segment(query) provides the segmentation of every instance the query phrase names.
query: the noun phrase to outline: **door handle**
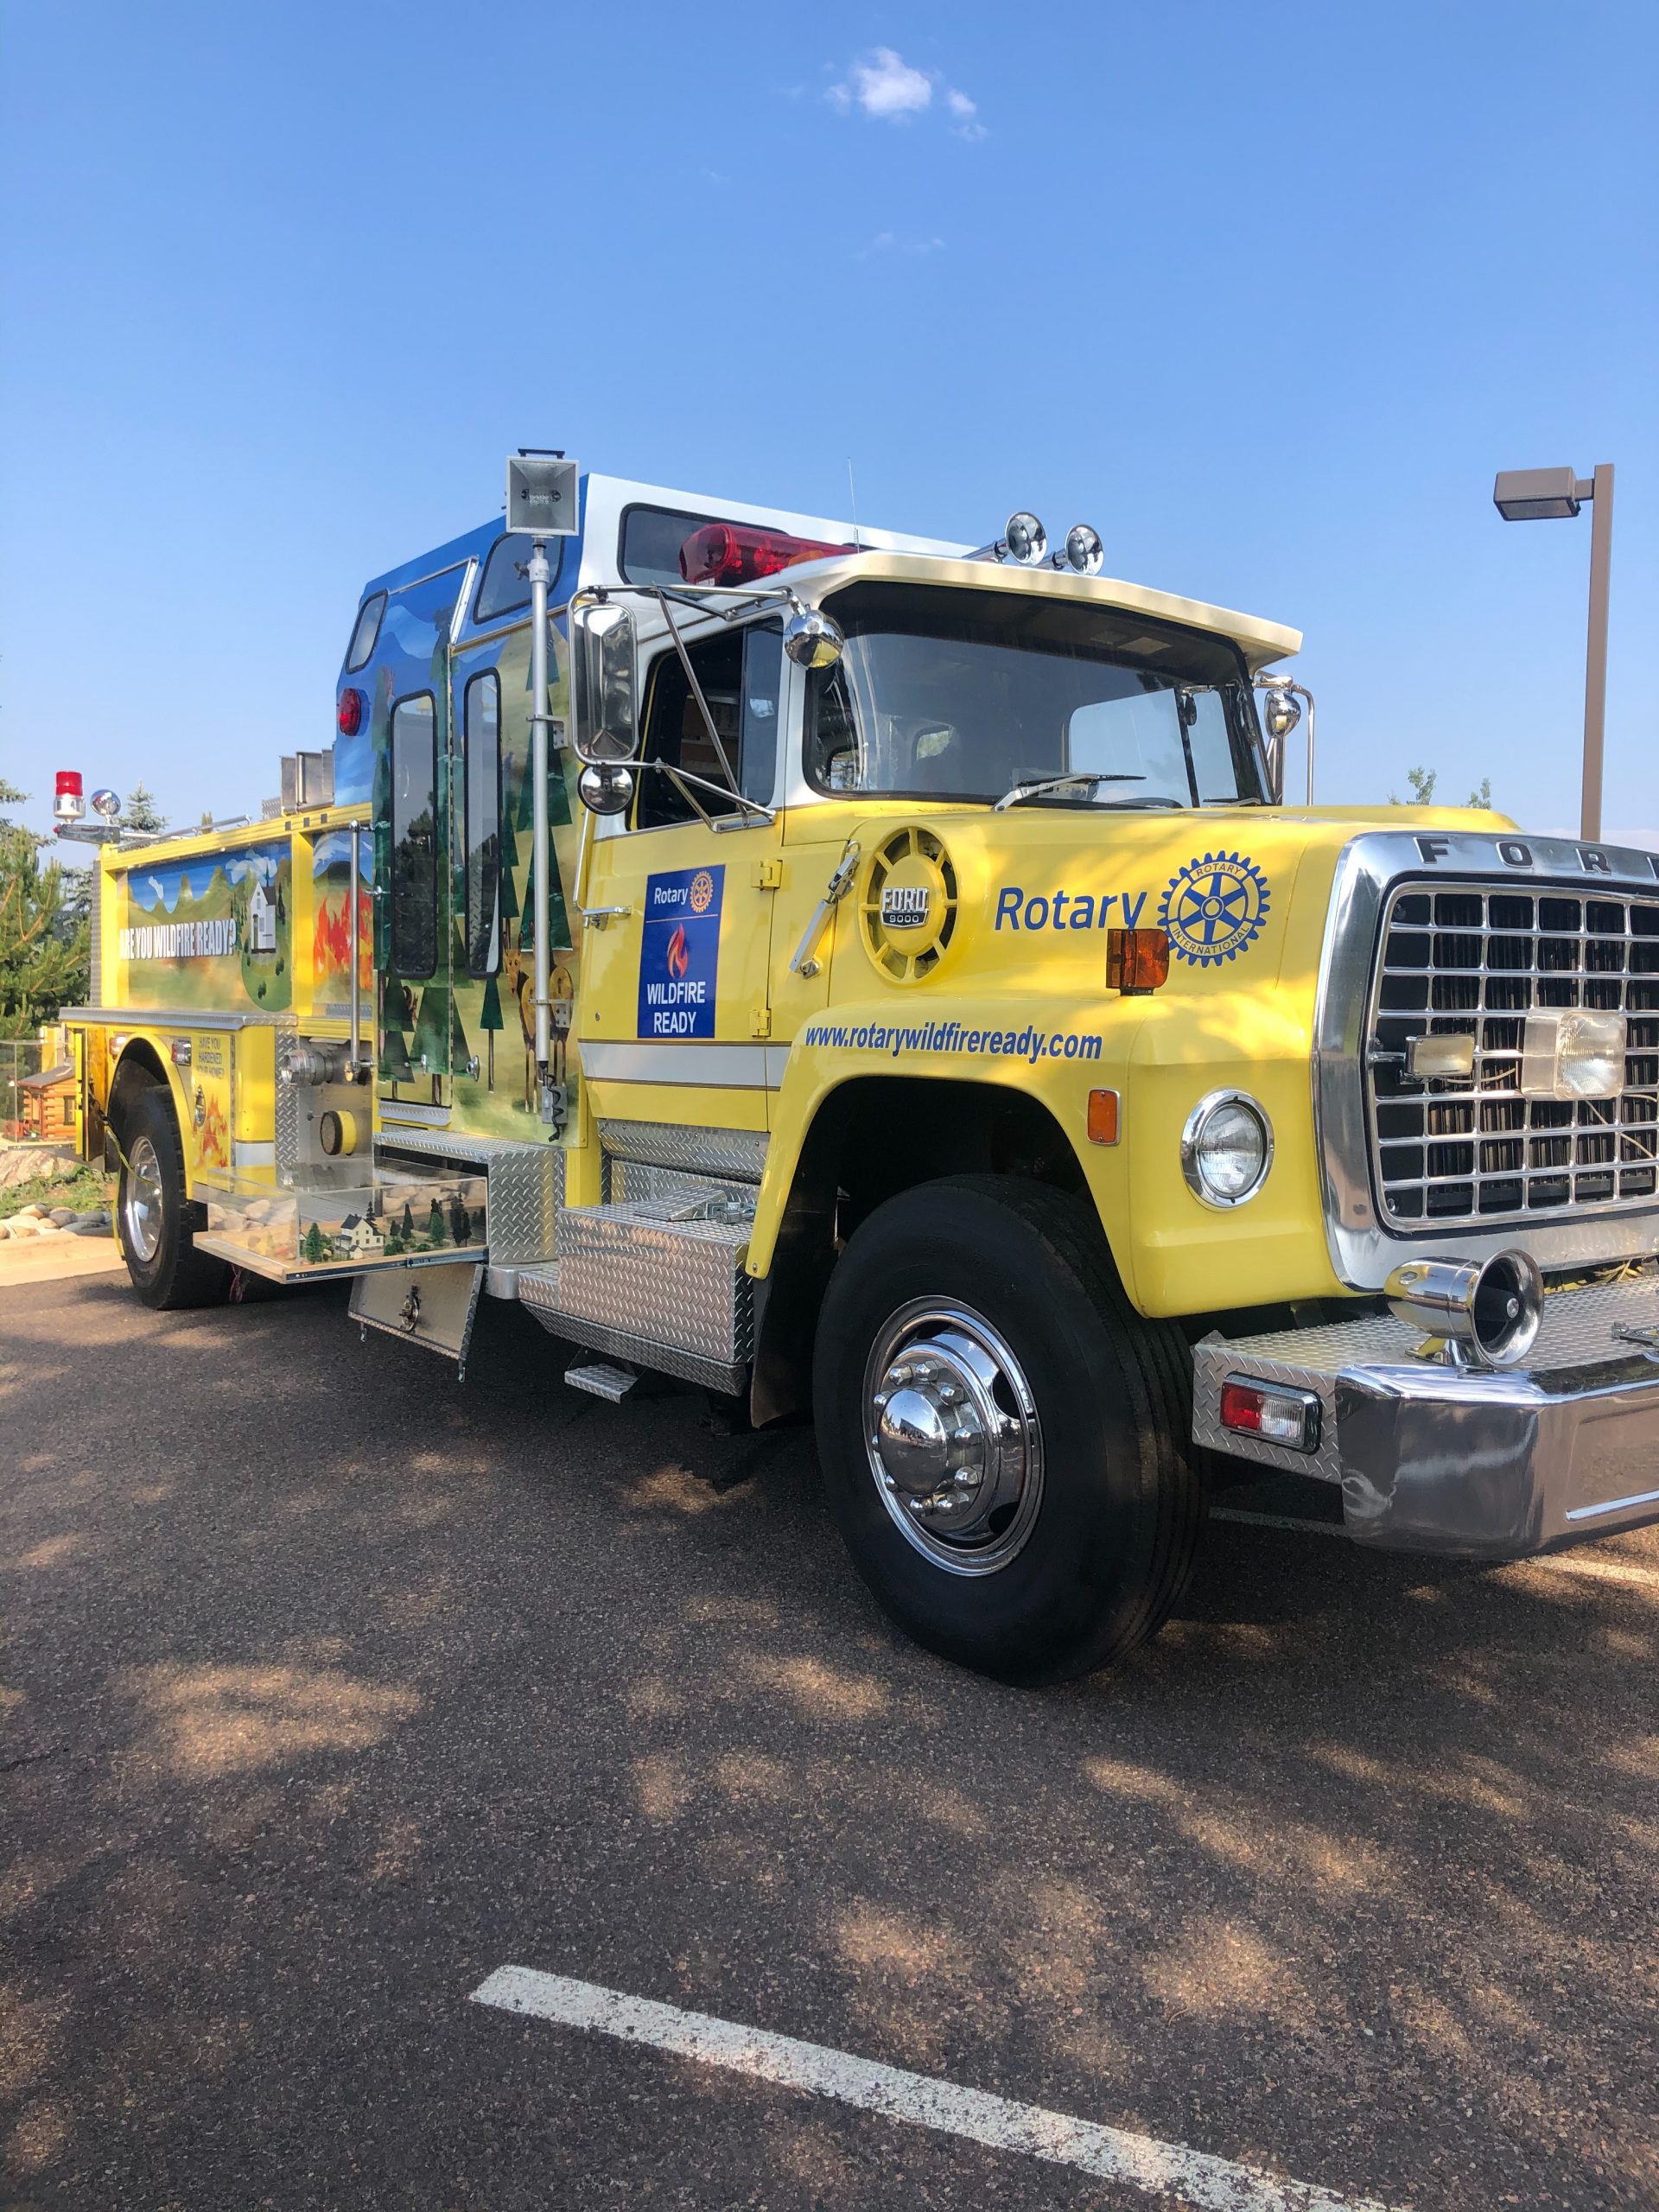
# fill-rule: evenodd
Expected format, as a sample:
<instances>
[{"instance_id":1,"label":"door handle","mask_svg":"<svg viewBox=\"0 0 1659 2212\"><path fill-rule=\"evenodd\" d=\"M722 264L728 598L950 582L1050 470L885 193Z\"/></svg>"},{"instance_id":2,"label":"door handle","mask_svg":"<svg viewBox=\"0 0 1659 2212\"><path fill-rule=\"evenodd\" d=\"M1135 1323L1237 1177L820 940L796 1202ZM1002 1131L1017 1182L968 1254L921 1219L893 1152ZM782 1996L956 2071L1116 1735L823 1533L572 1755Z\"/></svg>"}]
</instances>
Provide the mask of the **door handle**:
<instances>
[{"instance_id":1,"label":"door handle","mask_svg":"<svg viewBox=\"0 0 1659 2212\"><path fill-rule=\"evenodd\" d=\"M834 910L851 887L860 857L858 842L850 840L810 918L789 965L790 972L809 980L819 972L821 964L817 955Z\"/></svg>"}]
</instances>

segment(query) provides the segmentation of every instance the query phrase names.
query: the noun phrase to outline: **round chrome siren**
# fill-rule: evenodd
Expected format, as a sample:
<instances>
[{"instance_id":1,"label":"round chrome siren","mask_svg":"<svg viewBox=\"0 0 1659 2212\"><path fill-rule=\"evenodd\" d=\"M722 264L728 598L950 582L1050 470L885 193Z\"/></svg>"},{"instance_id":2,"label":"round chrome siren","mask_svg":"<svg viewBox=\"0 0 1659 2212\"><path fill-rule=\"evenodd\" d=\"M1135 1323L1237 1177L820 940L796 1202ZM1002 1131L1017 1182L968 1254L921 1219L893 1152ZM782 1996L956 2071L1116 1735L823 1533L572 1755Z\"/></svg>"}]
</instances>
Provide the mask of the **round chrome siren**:
<instances>
[{"instance_id":1,"label":"round chrome siren","mask_svg":"<svg viewBox=\"0 0 1659 2212\"><path fill-rule=\"evenodd\" d=\"M1103 543L1099 533L1091 526L1078 523L1067 531L1064 550L1064 562L1066 568L1077 574L1091 576L1099 573L1103 561Z\"/></svg>"},{"instance_id":2,"label":"round chrome siren","mask_svg":"<svg viewBox=\"0 0 1659 2212\"><path fill-rule=\"evenodd\" d=\"M1047 540L1045 528L1039 518L1027 511L1019 511L1010 516L1006 525L1002 542L1007 559L1024 565L1039 565L1047 555Z\"/></svg>"},{"instance_id":3,"label":"round chrome siren","mask_svg":"<svg viewBox=\"0 0 1659 2212\"><path fill-rule=\"evenodd\" d=\"M1458 1347L1460 1352L1490 1367L1516 1365L1532 1348L1541 1322L1544 1293L1542 1279L1535 1262L1523 1250L1511 1249L1480 1262L1427 1259L1406 1262L1389 1274L1384 1290L1395 1317L1406 1325Z\"/></svg>"}]
</instances>

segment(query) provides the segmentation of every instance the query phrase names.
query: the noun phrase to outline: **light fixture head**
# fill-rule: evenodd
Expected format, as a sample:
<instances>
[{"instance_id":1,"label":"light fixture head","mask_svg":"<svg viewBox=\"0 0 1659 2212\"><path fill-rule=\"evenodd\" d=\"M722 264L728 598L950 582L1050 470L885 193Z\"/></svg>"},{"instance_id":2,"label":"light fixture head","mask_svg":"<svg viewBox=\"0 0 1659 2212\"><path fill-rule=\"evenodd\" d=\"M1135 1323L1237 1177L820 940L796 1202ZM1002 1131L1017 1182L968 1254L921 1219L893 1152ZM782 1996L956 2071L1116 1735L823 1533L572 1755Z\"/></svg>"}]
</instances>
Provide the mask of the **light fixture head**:
<instances>
[{"instance_id":1,"label":"light fixture head","mask_svg":"<svg viewBox=\"0 0 1659 2212\"><path fill-rule=\"evenodd\" d=\"M113 821L120 810L121 801L118 793L107 788L100 788L91 794L90 804L93 810L106 821Z\"/></svg>"},{"instance_id":2,"label":"light fixture head","mask_svg":"<svg viewBox=\"0 0 1659 2212\"><path fill-rule=\"evenodd\" d=\"M1500 472L1495 479L1494 503L1505 521L1550 518L1568 518L1579 515L1580 505L1576 473L1570 467Z\"/></svg>"}]
</instances>

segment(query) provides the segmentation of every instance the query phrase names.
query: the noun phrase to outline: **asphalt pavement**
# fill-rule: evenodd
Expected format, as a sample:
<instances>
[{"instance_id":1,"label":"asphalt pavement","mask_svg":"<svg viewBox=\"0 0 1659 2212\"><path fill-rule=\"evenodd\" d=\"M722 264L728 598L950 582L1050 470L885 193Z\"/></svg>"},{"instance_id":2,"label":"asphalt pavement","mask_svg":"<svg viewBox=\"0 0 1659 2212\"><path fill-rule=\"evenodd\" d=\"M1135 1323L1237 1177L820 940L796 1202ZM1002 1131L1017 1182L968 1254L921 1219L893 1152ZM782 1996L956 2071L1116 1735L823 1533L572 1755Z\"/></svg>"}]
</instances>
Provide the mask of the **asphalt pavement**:
<instances>
[{"instance_id":1,"label":"asphalt pavement","mask_svg":"<svg viewBox=\"0 0 1659 2212\"><path fill-rule=\"evenodd\" d=\"M1500 1570L1366 1555L1329 1535L1217 1522L1192 1589L1162 1637L1112 1675L1059 1692L1016 1693L953 1669L903 1642L873 1610L820 1506L809 1434L764 1440L714 1433L686 1395L607 1406L564 1388L561 1350L518 1312L486 1306L465 1384L435 1356L356 1331L335 1288L200 1314L151 1315L112 1277L0 1289L0 2206L178 2212L301 2208L1100 2208L1130 2212L1188 2201L607 2034L470 2001L505 1967L536 1969L1202 2152L1348 2197L1428 2212L1659 2204L1655 1893L1659 1868L1659 1535Z\"/></svg>"}]
</instances>

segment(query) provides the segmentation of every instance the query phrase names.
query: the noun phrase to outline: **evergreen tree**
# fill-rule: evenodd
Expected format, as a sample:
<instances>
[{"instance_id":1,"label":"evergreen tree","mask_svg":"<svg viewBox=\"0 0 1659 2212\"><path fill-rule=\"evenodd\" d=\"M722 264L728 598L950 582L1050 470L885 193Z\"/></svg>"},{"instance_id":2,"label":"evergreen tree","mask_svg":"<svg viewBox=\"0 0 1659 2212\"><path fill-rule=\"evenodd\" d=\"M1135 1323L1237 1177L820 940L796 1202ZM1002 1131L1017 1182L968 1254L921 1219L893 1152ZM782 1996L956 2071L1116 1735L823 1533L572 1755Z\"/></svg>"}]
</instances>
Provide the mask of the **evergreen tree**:
<instances>
[{"instance_id":1,"label":"evergreen tree","mask_svg":"<svg viewBox=\"0 0 1659 2212\"><path fill-rule=\"evenodd\" d=\"M413 1244L416 1235L410 1201L405 1200L400 1226L400 1234L405 1247Z\"/></svg>"},{"instance_id":2,"label":"evergreen tree","mask_svg":"<svg viewBox=\"0 0 1659 2212\"><path fill-rule=\"evenodd\" d=\"M308 1229L301 1248L302 1258L309 1264L321 1264L331 1256L329 1249L325 1242L320 1224L314 1220Z\"/></svg>"},{"instance_id":3,"label":"evergreen tree","mask_svg":"<svg viewBox=\"0 0 1659 2212\"><path fill-rule=\"evenodd\" d=\"M383 1035L380 1071L382 1080L392 1084L413 1080L415 1072L410 1064L404 1034L412 1018L410 995L406 986L397 976L388 976L382 993L381 1024Z\"/></svg>"},{"instance_id":4,"label":"evergreen tree","mask_svg":"<svg viewBox=\"0 0 1659 2212\"><path fill-rule=\"evenodd\" d=\"M435 1196L431 1202L426 1230L427 1239L432 1246L442 1246L447 1240L447 1230L442 1207Z\"/></svg>"},{"instance_id":5,"label":"evergreen tree","mask_svg":"<svg viewBox=\"0 0 1659 2212\"><path fill-rule=\"evenodd\" d=\"M41 865L41 851L48 842L0 813L0 1037L24 1038L56 1015L62 1004L83 1001L88 995L89 931L78 889L67 893L63 869L54 861ZM0 778L0 808L22 803L27 796Z\"/></svg>"},{"instance_id":6,"label":"evergreen tree","mask_svg":"<svg viewBox=\"0 0 1659 2212\"><path fill-rule=\"evenodd\" d=\"M452 990L449 994L450 1017L448 1043L450 1069L454 1074L464 1075L474 1058L461 1020L459 1006L459 995Z\"/></svg>"},{"instance_id":7,"label":"evergreen tree","mask_svg":"<svg viewBox=\"0 0 1659 2212\"><path fill-rule=\"evenodd\" d=\"M409 1048L410 1058L418 1070L424 1058L423 1073L433 1076L445 1070L450 1038L451 994L447 984L435 980L423 988L413 1039Z\"/></svg>"},{"instance_id":8,"label":"evergreen tree","mask_svg":"<svg viewBox=\"0 0 1659 2212\"><path fill-rule=\"evenodd\" d=\"M472 1234L472 1223L470 1214L458 1189L452 1197L448 1215L449 1231L454 1244L463 1246L470 1242Z\"/></svg>"},{"instance_id":9,"label":"evergreen tree","mask_svg":"<svg viewBox=\"0 0 1659 2212\"><path fill-rule=\"evenodd\" d=\"M486 979L479 1025L486 1035L487 1088L493 1090L494 1086L495 1038L504 1027L498 979L494 975Z\"/></svg>"},{"instance_id":10,"label":"evergreen tree","mask_svg":"<svg viewBox=\"0 0 1659 2212\"><path fill-rule=\"evenodd\" d=\"M157 810L153 798L143 782L137 782L117 818L118 826L124 830L154 835L164 831L168 826L168 818Z\"/></svg>"}]
</instances>

